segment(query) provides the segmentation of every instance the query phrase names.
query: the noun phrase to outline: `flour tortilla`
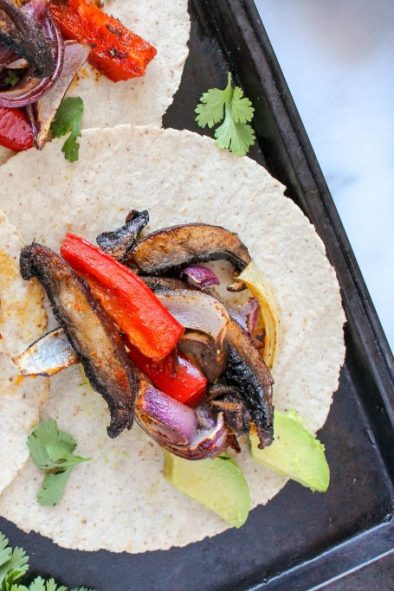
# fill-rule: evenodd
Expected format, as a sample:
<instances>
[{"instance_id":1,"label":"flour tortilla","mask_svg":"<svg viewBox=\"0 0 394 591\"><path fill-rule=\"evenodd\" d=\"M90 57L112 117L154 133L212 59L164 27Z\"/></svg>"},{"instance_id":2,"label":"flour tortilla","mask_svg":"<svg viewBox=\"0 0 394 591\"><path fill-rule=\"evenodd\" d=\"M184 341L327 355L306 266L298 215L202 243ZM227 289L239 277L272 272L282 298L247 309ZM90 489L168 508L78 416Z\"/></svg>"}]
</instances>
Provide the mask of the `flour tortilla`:
<instances>
[{"instance_id":1,"label":"flour tortilla","mask_svg":"<svg viewBox=\"0 0 394 591\"><path fill-rule=\"evenodd\" d=\"M119 19L125 25L156 47L157 55L149 65L145 76L127 81L113 83L104 76L100 76L96 70L88 65L82 69L78 82L73 84L69 94L73 96L81 96L85 105L83 127L90 128L129 124L141 125L152 124L161 126L162 117L171 103L173 96L178 88L188 53L188 42L190 31L190 20L187 8L188 0L104 0L103 10Z\"/></svg>"},{"instance_id":2,"label":"flour tortilla","mask_svg":"<svg viewBox=\"0 0 394 591\"><path fill-rule=\"evenodd\" d=\"M324 424L338 383L339 370L344 358L343 329L344 317L335 273L326 258L324 246L306 217L283 193L283 186L252 160L220 151L210 139L188 132L123 126L116 129L92 130L82 134L80 161L75 164L65 163L57 141L47 145L38 158L28 153L19 155L0 170L0 187L8 187L2 202L11 219L17 220L27 242L35 239L57 249L66 231L71 230L93 241L99 232L120 226L129 210L147 208L151 214L151 230L172 224L198 221L222 225L240 234L275 293L281 320L281 347L274 370L274 403L279 410L294 409L302 415L308 427L315 431ZM92 457L91 462L78 467L73 473L64 498L58 508L42 508L35 502L35 495L42 477L32 464L28 465L0 500L0 511L24 530L36 530L63 546L88 550L103 548L114 551L140 552L185 545L216 534L228 528L227 524L192 500L175 490L162 477L162 451L136 427L112 442L105 434L109 414L101 397L82 384L80 370L75 366L52 379L50 400L44 415L57 418L62 429L70 431L78 440L78 453ZM287 481L253 462L245 445L242 455L237 457L250 486L253 507L268 502Z\"/></svg>"},{"instance_id":3,"label":"flour tortilla","mask_svg":"<svg viewBox=\"0 0 394 591\"><path fill-rule=\"evenodd\" d=\"M39 284L35 282L28 283L23 281L19 273L18 259L22 243L15 227L11 225L5 216L0 211L0 381L0 416L1 434L0 457L0 493L5 489L25 463L28 457L26 439L34 423L38 421L39 407L47 392L47 382L42 379L22 379L10 356L21 352L29 342L36 339L46 329L46 316L43 304L43 293Z\"/></svg>"}]
</instances>

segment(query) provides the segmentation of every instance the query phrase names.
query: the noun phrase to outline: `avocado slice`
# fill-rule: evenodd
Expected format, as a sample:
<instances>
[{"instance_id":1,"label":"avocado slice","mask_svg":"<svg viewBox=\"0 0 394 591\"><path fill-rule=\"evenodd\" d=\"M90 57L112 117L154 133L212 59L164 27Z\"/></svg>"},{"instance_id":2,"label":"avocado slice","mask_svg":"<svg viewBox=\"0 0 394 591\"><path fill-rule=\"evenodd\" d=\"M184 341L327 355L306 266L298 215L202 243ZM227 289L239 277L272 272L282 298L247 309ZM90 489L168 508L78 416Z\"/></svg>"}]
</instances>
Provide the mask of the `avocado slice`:
<instances>
[{"instance_id":1,"label":"avocado slice","mask_svg":"<svg viewBox=\"0 0 394 591\"><path fill-rule=\"evenodd\" d=\"M328 488L330 479L330 470L325 455L325 447L305 426L299 414L293 410L286 413L275 411L274 416L274 442L263 450L258 448L259 441L256 433L251 433L250 437L252 458L257 462L270 468L279 474L290 478L313 491L326 492Z\"/></svg>"},{"instance_id":2,"label":"avocado slice","mask_svg":"<svg viewBox=\"0 0 394 591\"><path fill-rule=\"evenodd\" d=\"M234 527L239 528L246 522L251 506L250 495L248 485L240 468L233 460L226 456L222 456L212 459L207 459L195 461L185 460L165 451L165 458L164 477L176 488L216 513Z\"/></svg>"}]
</instances>

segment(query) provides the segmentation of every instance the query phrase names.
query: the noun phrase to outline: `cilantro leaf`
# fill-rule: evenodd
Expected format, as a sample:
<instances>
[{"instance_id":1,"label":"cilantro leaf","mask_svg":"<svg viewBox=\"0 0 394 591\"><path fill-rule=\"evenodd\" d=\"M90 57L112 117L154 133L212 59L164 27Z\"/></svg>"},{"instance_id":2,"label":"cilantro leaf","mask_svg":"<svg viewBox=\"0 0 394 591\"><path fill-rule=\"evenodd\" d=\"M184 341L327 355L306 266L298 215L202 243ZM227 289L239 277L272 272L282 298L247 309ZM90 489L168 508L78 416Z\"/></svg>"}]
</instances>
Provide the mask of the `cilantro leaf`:
<instances>
[{"instance_id":1,"label":"cilantro leaf","mask_svg":"<svg viewBox=\"0 0 394 591\"><path fill-rule=\"evenodd\" d=\"M54 473L50 473L45 476L40 489L37 494L37 500L41 506L54 506L58 504L62 497L65 489L65 487L71 474L71 470L69 469L62 472Z\"/></svg>"},{"instance_id":2,"label":"cilantro leaf","mask_svg":"<svg viewBox=\"0 0 394 591\"><path fill-rule=\"evenodd\" d=\"M224 108L225 106L227 89L223 90L218 89L211 89L202 95L200 102L195 111L197 115L196 120L199 126L212 128L222 120L224 115Z\"/></svg>"},{"instance_id":3,"label":"cilantro leaf","mask_svg":"<svg viewBox=\"0 0 394 591\"><path fill-rule=\"evenodd\" d=\"M222 122L222 123L215 131L215 137L217 145L223 149L227 149L240 156L246 155L255 141L255 134L253 128L248 124L252 121L254 114L254 109L250 100L244 96L243 90L237 86L233 87L231 73L229 73L227 85L224 90L218 89L211 89L203 94L195 111L197 115L196 120L197 124L201 127L207 127L211 128Z\"/></svg>"},{"instance_id":4,"label":"cilantro leaf","mask_svg":"<svg viewBox=\"0 0 394 591\"><path fill-rule=\"evenodd\" d=\"M71 162L77 161L79 157L79 144L77 140L81 133L81 125L84 109L83 100L79 97L68 97L63 100L51 125L51 131L54 137L61 137L70 133L62 148L65 158Z\"/></svg>"},{"instance_id":5,"label":"cilantro leaf","mask_svg":"<svg viewBox=\"0 0 394 591\"><path fill-rule=\"evenodd\" d=\"M0 531L0 587L1 591L9 591L13 585L25 575L28 569L28 557L23 549L18 547L14 548L9 547L9 541Z\"/></svg>"},{"instance_id":6,"label":"cilantro leaf","mask_svg":"<svg viewBox=\"0 0 394 591\"><path fill-rule=\"evenodd\" d=\"M89 460L73 453L77 445L75 439L69 434L59 430L56 421L49 419L36 426L32 433L28 436L27 443L31 457L36 466L46 474L37 496L38 503L44 506L53 506L59 502L63 494L64 490L73 468L79 464Z\"/></svg>"},{"instance_id":7,"label":"cilantro leaf","mask_svg":"<svg viewBox=\"0 0 394 591\"><path fill-rule=\"evenodd\" d=\"M240 87L236 86L233 91L232 101L231 106L231 112L235 123L246 123L250 122L253 118L254 114L254 109L251 102L248 98L244 96L244 92Z\"/></svg>"},{"instance_id":8,"label":"cilantro leaf","mask_svg":"<svg viewBox=\"0 0 394 591\"><path fill-rule=\"evenodd\" d=\"M228 149L238 156L245 156L255 141L255 135L253 129L250 125L241 123L236 124L227 111L225 119L222 125L216 129L215 134L216 141L219 147L223 149Z\"/></svg>"},{"instance_id":9,"label":"cilantro leaf","mask_svg":"<svg viewBox=\"0 0 394 591\"><path fill-rule=\"evenodd\" d=\"M41 577L36 577L29 587L29 591L67 591L67 588L64 586L58 586L54 579L52 578L46 581Z\"/></svg>"}]
</instances>

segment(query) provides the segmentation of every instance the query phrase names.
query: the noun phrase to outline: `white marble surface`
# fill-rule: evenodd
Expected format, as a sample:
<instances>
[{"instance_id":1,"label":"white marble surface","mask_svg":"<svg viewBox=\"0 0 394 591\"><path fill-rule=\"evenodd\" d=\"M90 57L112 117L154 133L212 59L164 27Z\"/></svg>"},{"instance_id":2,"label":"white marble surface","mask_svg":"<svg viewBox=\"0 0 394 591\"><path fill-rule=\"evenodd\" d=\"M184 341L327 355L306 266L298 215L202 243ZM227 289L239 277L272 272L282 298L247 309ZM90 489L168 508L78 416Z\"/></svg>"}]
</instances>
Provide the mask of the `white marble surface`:
<instances>
[{"instance_id":1,"label":"white marble surface","mask_svg":"<svg viewBox=\"0 0 394 591\"><path fill-rule=\"evenodd\" d=\"M394 349L394 0L255 0L264 23L324 173L389 341Z\"/></svg>"}]
</instances>

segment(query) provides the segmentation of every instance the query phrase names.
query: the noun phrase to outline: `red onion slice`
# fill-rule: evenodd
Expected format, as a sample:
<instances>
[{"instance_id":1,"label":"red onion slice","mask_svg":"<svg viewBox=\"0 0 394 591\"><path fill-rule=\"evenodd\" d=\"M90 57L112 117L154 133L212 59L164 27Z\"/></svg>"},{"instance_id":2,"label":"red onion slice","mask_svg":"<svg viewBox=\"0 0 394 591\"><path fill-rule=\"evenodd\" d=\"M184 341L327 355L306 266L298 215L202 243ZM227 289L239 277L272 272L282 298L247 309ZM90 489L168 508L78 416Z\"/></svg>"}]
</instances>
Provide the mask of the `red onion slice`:
<instances>
[{"instance_id":1,"label":"red onion slice","mask_svg":"<svg viewBox=\"0 0 394 591\"><path fill-rule=\"evenodd\" d=\"M25 109L32 129L34 139L36 142L36 140L38 133L38 125L34 107L34 105L27 105Z\"/></svg>"},{"instance_id":2,"label":"red onion slice","mask_svg":"<svg viewBox=\"0 0 394 591\"><path fill-rule=\"evenodd\" d=\"M21 7L21 11L30 19L36 24L38 25L42 24L45 18L48 1L46 0L31 0L25 4Z\"/></svg>"},{"instance_id":3,"label":"red onion slice","mask_svg":"<svg viewBox=\"0 0 394 591\"><path fill-rule=\"evenodd\" d=\"M211 286L220 284L220 280L216 274L210 269L202 265L191 265L182 271L181 277L185 276L188 282L192 285L202 288L206 288Z\"/></svg>"},{"instance_id":4,"label":"red onion slice","mask_svg":"<svg viewBox=\"0 0 394 591\"><path fill-rule=\"evenodd\" d=\"M188 446L170 445L164 446L173 454L188 460L199 460L217 456L226 449L229 435L229 432L225 424L223 416L221 412L217 417L216 423L214 427L210 429L202 429L197 431L190 444Z\"/></svg>"},{"instance_id":5,"label":"red onion slice","mask_svg":"<svg viewBox=\"0 0 394 591\"><path fill-rule=\"evenodd\" d=\"M42 27L46 37L53 47L53 53L55 66L51 76L42 78L33 76L28 72L21 82L14 87L6 90L0 91L0 106L8 108L18 108L26 106L35 102L53 85L59 76L62 68L64 56L64 43L60 32L51 15L47 12Z\"/></svg>"},{"instance_id":6,"label":"red onion slice","mask_svg":"<svg viewBox=\"0 0 394 591\"><path fill-rule=\"evenodd\" d=\"M42 148L48 136L51 123L54 118L63 98L74 78L86 61L89 55L90 47L73 41L66 41L64 48L64 57L63 66L59 76L55 83L34 106L38 129L38 134L35 136L37 148Z\"/></svg>"},{"instance_id":7,"label":"red onion slice","mask_svg":"<svg viewBox=\"0 0 394 591\"><path fill-rule=\"evenodd\" d=\"M209 335L220 345L224 338L229 320L229 316L224 306L217 300L211 296L201 291L183 290L174 290L155 294L158 298L173 316L186 328L203 332Z\"/></svg>"},{"instance_id":8,"label":"red onion slice","mask_svg":"<svg viewBox=\"0 0 394 591\"><path fill-rule=\"evenodd\" d=\"M174 454L187 459L196 460L216 456L224 450L227 444L228 432L222 413L215 417L210 428L198 428L198 420L196 411L161 392L147 382L141 384L135 407L135 417L141 428L161 446Z\"/></svg>"},{"instance_id":9,"label":"red onion slice","mask_svg":"<svg viewBox=\"0 0 394 591\"><path fill-rule=\"evenodd\" d=\"M241 307L235 308L229 308L229 312L231 317L239 323L245 331L246 330L251 336L256 328L260 311L260 307L258 301L254 298L250 298L246 304Z\"/></svg>"},{"instance_id":10,"label":"red onion slice","mask_svg":"<svg viewBox=\"0 0 394 591\"><path fill-rule=\"evenodd\" d=\"M174 444L187 446L192 441L197 429L197 418L193 409L173 399L169 396L158 390L146 382L146 385L142 384L136 401L135 412L136 419L142 428L162 445L167 445Z\"/></svg>"}]
</instances>

